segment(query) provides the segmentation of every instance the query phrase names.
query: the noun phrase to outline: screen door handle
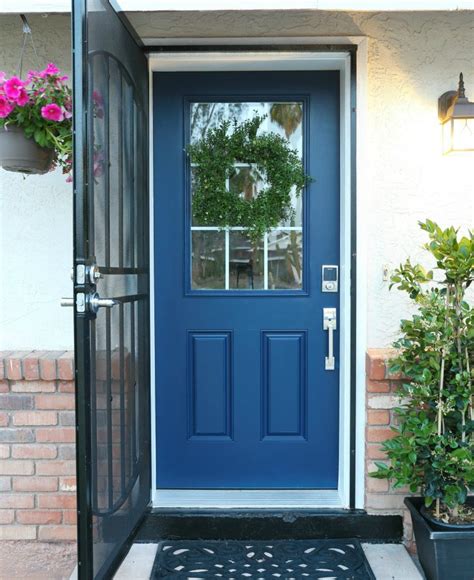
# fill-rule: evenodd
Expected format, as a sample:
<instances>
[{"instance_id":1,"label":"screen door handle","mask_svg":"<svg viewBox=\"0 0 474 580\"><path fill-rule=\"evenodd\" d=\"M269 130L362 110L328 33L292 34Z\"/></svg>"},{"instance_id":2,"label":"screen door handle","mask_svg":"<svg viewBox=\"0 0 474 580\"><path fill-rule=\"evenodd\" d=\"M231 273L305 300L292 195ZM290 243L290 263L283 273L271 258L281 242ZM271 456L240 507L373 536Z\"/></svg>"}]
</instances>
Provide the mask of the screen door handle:
<instances>
[{"instance_id":1,"label":"screen door handle","mask_svg":"<svg viewBox=\"0 0 474 580\"><path fill-rule=\"evenodd\" d=\"M61 306L66 307L72 307L76 306L76 311L82 313L86 311L86 304L89 311L96 315L100 307L111 308L117 304L119 304L119 301L111 298L101 298L97 292L95 292L86 296L84 293L77 293L75 302L73 298L61 298Z\"/></svg>"},{"instance_id":2,"label":"screen door handle","mask_svg":"<svg viewBox=\"0 0 474 580\"><path fill-rule=\"evenodd\" d=\"M325 370L335 370L334 342L334 332L337 328L337 313L336 308L323 308L323 329L328 331L328 353L325 359Z\"/></svg>"}]
</instances>

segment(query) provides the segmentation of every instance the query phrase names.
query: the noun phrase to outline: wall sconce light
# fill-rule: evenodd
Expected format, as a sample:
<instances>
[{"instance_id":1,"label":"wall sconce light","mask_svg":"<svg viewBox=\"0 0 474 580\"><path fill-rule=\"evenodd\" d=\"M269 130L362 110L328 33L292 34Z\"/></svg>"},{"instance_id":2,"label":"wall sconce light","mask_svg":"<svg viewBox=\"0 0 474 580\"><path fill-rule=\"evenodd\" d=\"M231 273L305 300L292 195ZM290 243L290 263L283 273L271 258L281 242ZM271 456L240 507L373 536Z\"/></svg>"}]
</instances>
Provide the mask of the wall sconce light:
<instances>
[{"instance_id":1,"label":"wall sconce light","mask_svg":"<svg viewBox=\"0 0 474 580\"><path fill-rule=\"evenodd\" d=\"M440 96L438 100L438 116L442 125L443 141L443 153L446 154L451 152L466 151L474 151L474 103L469 101L466 97L463 78L463 74L460 72L458 90L456 91L449 91Z\"/></svg>"}]
</instances>

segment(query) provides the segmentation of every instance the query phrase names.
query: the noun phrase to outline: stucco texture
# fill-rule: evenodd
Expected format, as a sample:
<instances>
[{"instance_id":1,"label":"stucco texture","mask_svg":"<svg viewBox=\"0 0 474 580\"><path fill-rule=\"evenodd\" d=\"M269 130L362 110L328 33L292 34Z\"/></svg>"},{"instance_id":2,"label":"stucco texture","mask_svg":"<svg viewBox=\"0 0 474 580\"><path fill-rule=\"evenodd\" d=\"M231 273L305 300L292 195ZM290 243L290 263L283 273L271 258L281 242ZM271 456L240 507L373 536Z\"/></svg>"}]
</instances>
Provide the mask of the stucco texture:
<instances>
[{"instance_id":1,"label":"stucco texture","mask_svg":"<svg viewBox=\"0 0 474 580\"><path fill-rule=\"evenodd\" d=\"M365 135L366 189L359 192L369 210L367 218L367 262L368 346L381 347L388 345L396 336L400 318L407 314L408 304L395 292L388 292L388 282L383 280L384 264L392 268L409 255L419 259L424 238L416 222L429 217L443 225L472 226L474 222L473 153L442 156L441 151L441 133L437 117L437 99L440 94L456 87L458 72L464 71L467 94L474 100L474 12L372 13L353 13L312 11L274 12L230 12L207 12L146 14L135 13L129 15L141 36L149 38L182 37L229 37L366 36L368 40L368 105ZM72 344L71 312L58 307L60 295L69 295L72 239L72 191L60 174L26 178L0 170L1 214L0 348L70 348ZM69 16L32 16L30 20L41 62L54 61L67 72L70 68ZM0 70L14 71L17 63L21 29L18 17L0 17Z\"/></svg>"},{"instance_id":2,"label":"stucco texture","mask_svg":"<svg viewBox=\"0 0 474 580\"><path fill-rule=\"evenodd\" d=\"M60 297L71 296L70 272L72 265L72 185L65 182L65 177L58 170L42 176L25 176L0 169L0 350L39 349L52 349L65 350L73 347L73 330L72 309L60 308ZM69 77L71 72L70 16L49 16L33 15L28 17L38 55L36 59L30 43L25 54L23 70L42 68L47 62L55 62ZM22 36L20 16L0 16L0 69L9 74L17 74Z\"/></svg>"}]
</instances>

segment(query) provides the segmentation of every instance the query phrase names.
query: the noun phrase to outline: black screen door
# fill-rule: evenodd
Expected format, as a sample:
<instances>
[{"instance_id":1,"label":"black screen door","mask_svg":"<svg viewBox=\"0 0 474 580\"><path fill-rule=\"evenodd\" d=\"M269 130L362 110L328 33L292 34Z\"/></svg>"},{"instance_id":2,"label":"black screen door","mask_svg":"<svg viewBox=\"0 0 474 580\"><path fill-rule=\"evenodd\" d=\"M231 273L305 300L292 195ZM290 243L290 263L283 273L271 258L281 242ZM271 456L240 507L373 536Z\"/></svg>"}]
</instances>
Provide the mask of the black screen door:
<instances>
[{"instance_id":1,"label":"black screen door","mask_svg":"<svg viewBox=\"0 0 474 580\"><path fill-rule=\"evenodd\" d=\"M73 17L74 79L74 201L74 249L75 341L77 382L79 551L79 578L86 579L110 577L149 501L150 491L149 373L148 170L148 75L146 58L107 0L74 0Z\"/></svg>"}]
</instances>

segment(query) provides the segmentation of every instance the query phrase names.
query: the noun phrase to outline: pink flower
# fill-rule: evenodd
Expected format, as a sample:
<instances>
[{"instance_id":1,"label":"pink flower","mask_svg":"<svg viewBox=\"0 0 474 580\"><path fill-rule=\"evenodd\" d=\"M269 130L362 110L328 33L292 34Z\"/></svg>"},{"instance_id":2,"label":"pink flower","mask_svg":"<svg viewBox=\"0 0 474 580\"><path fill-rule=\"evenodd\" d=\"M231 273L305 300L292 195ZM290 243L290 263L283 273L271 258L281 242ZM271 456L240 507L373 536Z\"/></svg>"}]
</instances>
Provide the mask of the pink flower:
<instances>
[{"instance_id":1,"label":"pink flower","mask_svg":"<svg viewBox=\"0 0 474 580\"><path fill-rule=\"evenodd\" d=\"M64 121L64 115L62 109L56 103L52 103L46 105L41 108L41 115L44 119L52 121Z\"/></svg>"},{"instance_id":2,"label":"pink flower","mask_svg":"<svg viewBox=\"0 0 474 580\"><path fill-rule=\"evenodd\" d=\"M36 79L40 76L40 74L39 72L34 70L30 70L27 74L27 82L29 82Z\"/></svg>"},{"instance_id":3,"label":"pink flower","mask_svg":"<svg viewBox=\"0 0 474 580\"><path fill-rule=\"evenodd\" d=\"M27 92L23 87L20 89L20 93L16 100L16 103L21 107L25 105L29 102L29 97Z\"/></svg>"},{"instance_id":4,"label":"pink flower","mask_svg":"<svg viewBox=\"0 0 474 580\"><path fill-rule=\"evenodd\" d=\"M66 179L66 183L72 183L73 179L71 174L68 174Z\"/></svg>"},{"instance_id":5,"label":"pink flower","mask_svg":"<svg viewBox=\"0 0 474 580\"><path fill-rule=\"evenodd\" d=\"M6 76L5 72L1 71L0 72L0 84L3 84L6 78Z\"/></svg>"},{"instance_id":6,"label":"pink flower","mask_svg":"<svg viewBox=\"0 0 474 580\"><path fill-rule=\"evenodd\" d=\"M6 118L11 112L14 108L14 107L8 100L4 95L0 94L0 118Z\"/></svg>"},{"instance_id":7,"label":"pink flower","mask_svg":"<svg viewBox=\"0 0 474 580\"><path fill-rule=\"evenodd\" d=\"M72 112L67 109L68 108L62 107L62 112L65 119L69 119L72 118Z\"/></svg>"},{"instance_id":8,"label":"pink flower","mask_svg":"<svg viewBox=\"0 0 474 580\"><path fill-rule=\"evenodd\" d=\"M60 71L59 70L53 63L49 63L46 68L42 71L40 72L40 76L43 78L47 76L53 75L57 75Z\"/></svg>"},{"instance_id":9,"label":"pink flower","mask_svg":"<svg viewBox=\"0 0 474 580\"><path fill-rule=\"evenodd\" d=\"M20 95L20 91L24 86L24 84L18 77L14 76L4 82L4 87L5 93L8 98L12 100L16 100Z\"/></svg>"}]
</instances>

